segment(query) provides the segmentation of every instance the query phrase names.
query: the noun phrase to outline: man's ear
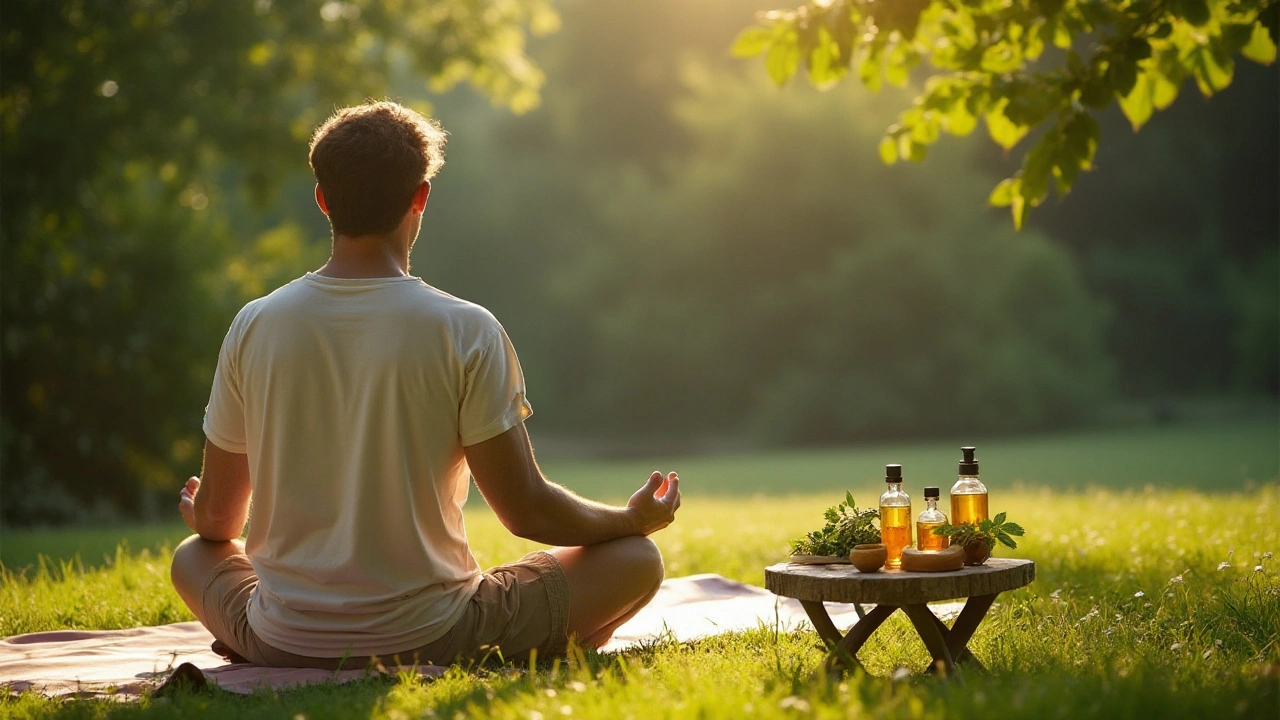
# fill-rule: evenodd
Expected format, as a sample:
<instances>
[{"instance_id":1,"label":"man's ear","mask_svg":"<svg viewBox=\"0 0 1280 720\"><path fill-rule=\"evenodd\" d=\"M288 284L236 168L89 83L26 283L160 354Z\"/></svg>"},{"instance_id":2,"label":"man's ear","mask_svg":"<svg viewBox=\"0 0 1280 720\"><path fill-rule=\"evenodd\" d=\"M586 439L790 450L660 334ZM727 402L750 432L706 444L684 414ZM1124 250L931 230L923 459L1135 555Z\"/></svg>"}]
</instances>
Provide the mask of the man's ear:
<instances>
[{"instance_id":1,"label":"man's ear","mask_svg":"<svg viewBox=\"0 0 1280 720\"><path fill-rule=\"evenodd\" d=\"M329 212L326 201L324 197L323 192L319 184L315 185L315 199L318 206L325 215L328 216Z\"/></svg>"},{"instance_id":2,"label":"man's ear","mask_svg":"<svg viewBox=\"0 0 1280 720\"><path fill-rule=\"evenodd\" d=\"M431 183L425 179L415 191L411 205L411 209L414 214L421 214L424 209L431 190Z\"/></svg>"}]
</instances>

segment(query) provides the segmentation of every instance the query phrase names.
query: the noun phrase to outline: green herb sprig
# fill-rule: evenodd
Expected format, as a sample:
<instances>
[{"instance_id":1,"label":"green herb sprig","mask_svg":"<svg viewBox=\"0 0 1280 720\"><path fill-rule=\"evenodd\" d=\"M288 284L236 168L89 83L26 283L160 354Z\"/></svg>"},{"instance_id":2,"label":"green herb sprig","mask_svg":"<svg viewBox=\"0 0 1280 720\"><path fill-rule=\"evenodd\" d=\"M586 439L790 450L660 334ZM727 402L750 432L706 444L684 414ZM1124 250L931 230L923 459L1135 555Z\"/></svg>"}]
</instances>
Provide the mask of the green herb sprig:
<instances>
[{"instance_id":1,"label":"green herb sprig","mask_svg":"<svg viewBox=\"0 0 1280 720\"><path fill-rule=\"evenodd\" d=\"M1026 533L1021 526L1015 523L1006 521L1006 512L1001 512L992 519L986 519L978 523L967 522L956 525L948 523L933 530L934 534L950 537L952 544L968 547L981 543L985 543L990 550L998 541L1010 548L1018 547L1011 536L1022 536Z\"/></svg>"},{"instance_id":2,"label":"green herb sprig","mask_svg":"<svg viewBox=\"0 0 1280 720\"><path fill-rule=\"evenodd\" d=\"M879 511L874 509L858 510L851 494L847 491L845 501L824 511L825 524L822 528L792 542L792 554L804 554L841 557L846 556L856 545L880 542L880 533L878 527Z\"/></svg>"}]
</instances>

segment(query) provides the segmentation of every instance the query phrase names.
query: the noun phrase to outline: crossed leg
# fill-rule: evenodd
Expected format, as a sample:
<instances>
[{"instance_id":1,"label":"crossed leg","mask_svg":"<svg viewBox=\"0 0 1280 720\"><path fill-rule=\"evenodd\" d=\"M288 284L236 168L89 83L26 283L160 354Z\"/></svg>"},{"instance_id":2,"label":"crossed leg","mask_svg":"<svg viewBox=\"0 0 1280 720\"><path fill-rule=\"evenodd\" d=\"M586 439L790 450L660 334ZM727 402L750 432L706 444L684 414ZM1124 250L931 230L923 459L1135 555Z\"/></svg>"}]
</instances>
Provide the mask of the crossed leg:
<instances>
[{"instance_id":1,"label":"crossed leg","mask_svg":"<svg viewBox=\"0 0 1280 720\"><path fill-rule=\"evenodd\" d=\"M568 626L570 635L576 635L584 647L597 648L607 643L617 628L633 616L651 600L658 591L664 576L662 557L654 543L646 537L631 536L589 546L556 548L550 551L560 563L569 581L571 598Z\"/></svg>"},{"instance_id":2,"label":"crossed leg","mask_svg":"<svg viewBox=\"0 0 1280 720\"><path fill-rule=\"evenodd\" d=\"M571 599L568 629L586 647L597 648L607 643L616 629L648 603L657 592L664 575L661 555L654 543L645 537L631 536L589 546L556 548L550 551L557 558L569 581ZM215 567L227 558L244 552L243 541L210 542L194 535L185 540L175 549L170 575L178 594L201 622L207 626L202 593Z\"/></svg>"},{"instance_id":3,"label":"crossed leg","mask_svg":"<svg viewBox=\"0 0 1280 720\"><path fill-rule=\"evenodd\" d=\"M240 540L224 541L218 542L206 540L197 535L192 535L185 540L175 549L171 569L171 579L180 597L201 623L208 626L204 610L202 594L212 575L214 568L225 559L238 554L244 554L244 543Z\"/></svg>"}]
</instances>

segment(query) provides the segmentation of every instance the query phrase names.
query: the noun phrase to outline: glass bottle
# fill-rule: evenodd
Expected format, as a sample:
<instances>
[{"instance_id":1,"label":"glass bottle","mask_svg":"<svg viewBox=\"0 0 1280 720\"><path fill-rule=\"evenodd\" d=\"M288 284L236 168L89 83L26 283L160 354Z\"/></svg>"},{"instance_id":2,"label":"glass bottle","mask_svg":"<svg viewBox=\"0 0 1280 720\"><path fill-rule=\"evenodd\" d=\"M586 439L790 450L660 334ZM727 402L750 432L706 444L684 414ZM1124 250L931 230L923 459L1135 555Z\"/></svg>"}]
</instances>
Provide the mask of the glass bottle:
<instances>
[{"instance_id":1,"label":"glass bottle","mask_svg":"<svg viewBox=\"0 0 1280 720\"><path fill-rule=\"evenodd\" d=\"M926 508L918 517L916 527L917 549L930 552L943 550L949 547L949 537L936 535L932 532L947 522L947 516L939 510L937 506L940 495L939 487L925 487L924 492Z\"/></svg>"},{"instance_id":2,"label":"glass bottle","mask_svg":"<svg viewBox=\"0 0 1280 720\"><path fill-rule=\"evenodd\" d=\"M976 447L962 447L963 459L959 464L959 478L950 490L951 520L956 525L968 522L977 523L988 518L988 490L979 478L979 464L975 457Z\"/></svg>"},{"instance_id":3,"label":"glass bottle","mask_svg":"<svg viewBox=\"0 0 1280 720\"><path fill-rule=\"evenodd\" d=\"M886 567L892 569L901 568L901 552L912 544L912 518L910 498L901 488L902 480L902 467L897 464L886 465L886 480L887 488L879 500L881 539L887 550L887 558Z\"/></svg>"}]
</instances>

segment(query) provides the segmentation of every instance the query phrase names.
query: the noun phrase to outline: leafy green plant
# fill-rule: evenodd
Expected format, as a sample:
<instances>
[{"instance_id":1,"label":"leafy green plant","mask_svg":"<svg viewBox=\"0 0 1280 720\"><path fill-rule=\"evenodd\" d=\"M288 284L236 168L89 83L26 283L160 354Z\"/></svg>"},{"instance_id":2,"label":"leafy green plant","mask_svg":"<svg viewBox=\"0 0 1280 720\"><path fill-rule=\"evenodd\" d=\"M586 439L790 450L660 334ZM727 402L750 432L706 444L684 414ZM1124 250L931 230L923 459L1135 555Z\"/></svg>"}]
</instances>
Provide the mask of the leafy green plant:
<instances>
[{"instance_id":1,"label":"leafy green plant","mask_svg":"<svg viewBox=\"0 0 1280 720\"><path fill-rule=\"evenodd\" d=\"M1275 0L1114 0L1107 2L949 2L942 0L808 0L796 8L759 14L757 24L742 31L732 49L738 57L764 56L765 69L778 86L804 70L815 87L827 88L849 77L857 77L869 90L878 91L884 82L905 88L919 65L930 64L922 91L886 132L880 144L881 159L890 164L901 158L919 162L942 134L967 136L984 120L991 138L1008 152L1032 131L1043 128L1033 146L1025 151L1020 170L998 184L989 198L990 205L1010 207L1015 225L1021 228L1029 211L1047 198L1052 180L1060 197L1069 192L1079 172L1091 170L1101 132L1094 116L1116 102L1137 132L1155 112L1172 105L1186 79L1191 77L1206 99L1232 83L1237 55L1263 65L1274 63L1280 36L1280 3Z\"/></svg>"},{"instance_id":2,"label":"leafy green plant","mask_svg":"<svg viewBox=\"0 0 1280 720\"><path fill-rule=\"evenodd\" d=\"M846 556L856 545L880 542L880 533L878 527L879 511L874 509L858 510L851 493L847 492L845 500L839 504L829 508L824 512L825 524L822 528L792 542L792 553L831 556Z\"/></svg>"},{"instance_id":3,"label":"leafy green plant","mask_svg":"<svg viewBox=\"0 0 1280 720\"><path fill-rule=\"evenodd\" d=\"M978 523L967 522L956 525L948 523L934 530L935 534L949 537L952 544L970 547L981 543L992 549L997 541L1012 549L1018 547L1011 536L1022 536L1026 533L1021 526L1015 523L1006 521L1006 513L1001 512L992 519L986 519Z\"/></svg>"}]
</instances>

